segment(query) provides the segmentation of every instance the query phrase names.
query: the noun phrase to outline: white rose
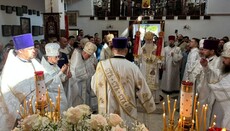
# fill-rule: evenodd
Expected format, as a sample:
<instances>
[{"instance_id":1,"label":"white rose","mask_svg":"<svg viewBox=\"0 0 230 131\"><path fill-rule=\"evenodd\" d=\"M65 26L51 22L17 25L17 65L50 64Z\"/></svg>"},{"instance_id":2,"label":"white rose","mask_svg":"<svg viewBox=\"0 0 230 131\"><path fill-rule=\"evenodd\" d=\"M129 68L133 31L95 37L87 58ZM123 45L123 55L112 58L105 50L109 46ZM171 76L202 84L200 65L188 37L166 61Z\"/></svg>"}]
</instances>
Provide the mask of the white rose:
<instances>
[{"instance_id":1,"label":"white rose","mask_svg":"<svg viewBox=\"0 0 230 131\"><path fill-rule=\"evenodd\" d=\"M122 122L124 121L122 119L119 115L111 113L109 116L108 121L110 126L116 126Z\"/></svg>"},{"instance_id":2,"label":"white rose","mask_svg":"<svg viewBox=\"0 0 230 131\"><path fill-rule=\"evenodd\" d=\"M46 127L50 122L49 118L45 117L42 117L41 121L42 127Z\"/></svg>"},{"instance_id":3,"label":"white rose","mask_svg":"<svg viewBox=\"0 0 230 131\"><path fill-rule=\"evenodd\" d=\"M91 117L90 124L92 128L93 129L97 130L97 129L108 125L106 118L99 114L95 115L92 114Z\"/></svg>"},{"instance_id":4,"label":"white rose","mask_svg":"<svg viewBox=\"0 0 230 131\"><path fill-rule=\"evenodd\" d=\"M112 127L111 131L127 131L127 129L125 128L121 128L118 124L116 127Z\"/></svg>"},{"instance_id":5,"label":"white rose","mask_svg":"<svg viewBox=\"0 0 230 131\"><path fill-rule=\"evenodd\" d=\"M78 105L76 108L80 109L81 113L85 115L90 115L91 114L90 109L91 108L87 105L83 104L82 105Z\"/></svg>"},{"instance_id":6,"label":"white rose","mask_svg":"<svg viewBox=\"0 0 230 131\"><path fill-rule=\"evenodd\" d=\"M71 123L72 124L77 124L80 119L83 119L81 118L85 115L89 115L91 114L90 109L90 107L86 105L80 105L73 108L74 107L72 107L68 109L68 110L63 113L66 118L67 122Z\"/></svg>"},{"instance_id":7,"label":"white rose","mask_svg":"<svg viewBox=\"0 0 230 131\"><path fill-rule=\"evenodd\" d=\"M24 128L29 129L33 128L34 124L36 123L36 119L37 121L39 116L38 114L32 114L34 115L27 116L27 117L23 119L22 126L23 124Z\"/></svg>"}]
</instances>

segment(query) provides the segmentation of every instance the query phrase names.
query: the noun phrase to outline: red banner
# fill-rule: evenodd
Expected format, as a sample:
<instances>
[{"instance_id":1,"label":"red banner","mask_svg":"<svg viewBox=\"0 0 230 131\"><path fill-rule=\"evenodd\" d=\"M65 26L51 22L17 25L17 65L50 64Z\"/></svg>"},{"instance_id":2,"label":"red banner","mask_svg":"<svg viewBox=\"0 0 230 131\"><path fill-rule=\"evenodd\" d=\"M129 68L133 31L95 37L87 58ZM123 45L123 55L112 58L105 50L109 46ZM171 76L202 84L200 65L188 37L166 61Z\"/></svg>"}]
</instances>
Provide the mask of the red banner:
<instances>
[{"instance_id":1,"label":"red banner","mask_svg":"<svg viewBox=\"0 0 230 131\"><path fill-rule=\"evenodd\" d=\"M157 45L156 56L161 56L162 47L163 43L163 39L164 38L160 37L158 39Z\"/></svg>"},{"instance_id":2,"label":"red banner","mask_svg":"<svg viewBox=\"0 0 230 131\"><path fill-rule=\"evenodd\" d=\"M138 56L139 54L139 48L142 48L138 46L140 46L140 35L141 34L137 35L139 33L136 33L134 47L133 48L133 52L134 56Z\"/></svg>"}]
</instances>

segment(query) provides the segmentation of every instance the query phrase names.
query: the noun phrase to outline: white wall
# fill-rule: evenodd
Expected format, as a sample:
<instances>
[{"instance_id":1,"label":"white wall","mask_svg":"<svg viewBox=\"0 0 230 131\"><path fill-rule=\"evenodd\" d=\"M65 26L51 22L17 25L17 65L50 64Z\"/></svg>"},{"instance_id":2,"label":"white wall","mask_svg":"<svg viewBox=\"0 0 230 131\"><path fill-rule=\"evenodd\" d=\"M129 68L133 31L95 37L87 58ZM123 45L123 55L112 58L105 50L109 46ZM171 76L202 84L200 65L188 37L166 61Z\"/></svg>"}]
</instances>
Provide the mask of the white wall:
<instances>
[{"instance_id":1,"label":"white wall","mask_svg":"<svg viewBox=\"0 0 230 131\"><path fill-rule=\"evenodd\" d=\"M228 16L211 16L211 20L188 20L190 19L184 20L165 20L165 36L166 36L174 34L176 28L178 31L178 33L189 36L190 38L195 37L199 38L213 36L218 38L222 38L224 36L229 36L230 38L230 17ZM100 38L102 34L102 30L118 30L119 32L119 36L128 36L128 31L129 21L121 20L122 21L114 20L109 20L105 21L99 20L90 20L89 17L78 17L78 26L76 27L70 27L73 29L83 29L85 35L88 34L92 35L98 31ZM190 26L190 30L183 29L184 25L188 25ZM106 29L107 24L108 25L112 25L114 29Z\"/></svg>"},{"instance_id":2,"label":"white wall","mask_svg":"<svg viewBox=\"0 0 230 131\"><path fill-rule=\"evenodd\" d=\"M206 10L207 8L206 13L209 14L230 14L230 7L229 9L230 5L230 1L228 0L207 0L207 3Z\"/></svg>"},{"instance_id":3,"label":"white wall","mask_svg":"<svg viewBox=\"0 0 230 131\"><path fill-rule=\"evenodd\" d=\"M6 44L13 38L11 37L3 37L2 34L2 27L1 25L20 25L20 17L22 16L16 16L16 12L14 12L11 14L7 14L5 11L1 10L0 9L0 42L4 43L2 44ZM28 0L1 0L0 3L0 5L4 5L15 6L22 7L20 6L25 5L29 8L27 9L33 9L37 11L40 11L40 13L43 13L45 9L44 2L44 0L29 0L29 3ZM32 30L32 25L40 26L44 25L43 24L42 14L39 16L33 14L33 15L24 14L22 17L25 17L30 18L31 24L31 32ZM33 36L34 40L39 40L44 38L44 36L42 35L40 36Z\"/></svg>"},{"instance_id":4,"label":"white wall","mask_svg":"<svg viewBox=\"0 0 230 131\"><path fill-rule=\"evenodd\" d=\"M92 16L94 15L93 6L93 0L68 0L70 1L67 6L67 10L70 11L80 11L80 15L88 16Z\"/></svg>"}]
</instances>

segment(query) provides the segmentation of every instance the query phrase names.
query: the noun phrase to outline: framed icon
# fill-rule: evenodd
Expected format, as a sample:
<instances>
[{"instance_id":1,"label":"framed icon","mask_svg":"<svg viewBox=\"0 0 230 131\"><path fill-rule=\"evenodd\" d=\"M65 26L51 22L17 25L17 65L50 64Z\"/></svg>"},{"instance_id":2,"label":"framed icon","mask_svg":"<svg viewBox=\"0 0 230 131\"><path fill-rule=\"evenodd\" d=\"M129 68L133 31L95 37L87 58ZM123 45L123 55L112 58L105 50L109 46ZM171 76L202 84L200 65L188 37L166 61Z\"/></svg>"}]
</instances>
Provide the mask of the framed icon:
<instances>
[{"instance_id":1,"label":"framed icon","mask_svg":"<svg viewBox=\"0 0 230 131\"><path fill-rule=\"evenodd\" d=\"M20 22L21 30L22 34L29 33L31 33L31 29L30 18L22 17L20 17Z\"/></svg>"},{"instance_id":2,"label":"framed icon","mask_svg":"<svg viewBox=\"0 0 230 131\"><path fill-rule=\"evenodd\" d=\"M2 36L11 36L12 35L12 31L11 27L13 26L9 25L2 25Z\"/></svg>"}]
</instances>

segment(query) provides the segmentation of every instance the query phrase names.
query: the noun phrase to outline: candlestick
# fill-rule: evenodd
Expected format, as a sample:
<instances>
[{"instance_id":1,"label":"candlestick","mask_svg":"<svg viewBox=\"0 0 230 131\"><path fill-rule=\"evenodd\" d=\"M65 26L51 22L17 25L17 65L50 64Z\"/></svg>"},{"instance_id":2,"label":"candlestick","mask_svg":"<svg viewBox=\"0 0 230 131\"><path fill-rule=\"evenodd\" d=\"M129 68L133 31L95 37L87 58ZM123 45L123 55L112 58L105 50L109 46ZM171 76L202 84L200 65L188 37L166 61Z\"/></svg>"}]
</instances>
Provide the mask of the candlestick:
<instances>
[{"instance_id":1,"label":"candlestick","mask_svg":"<svg viewBox=\"0 0 230 131\"><path fill-rule=\"evenodd\" d=\"M175 107L173 110L172 117L172 121L174 121L174 116L176 109Z\"/></svg>"},{"instance_id":2,"label":"candlestick","mask_svg":"<svg viewBox=\"0 0 230 131\"><path fill-rule=\"evenodd\" d=\"M37 114L38 104L39 103L35 102L35 108L36 106L35 110L35 114Z\"/></svg>"},{"instance_id":3,"label":"candlestick","mask_svg":"<svg viewBox=\"0 0 230 131\"><path fill-rule=\"evenodd\" d=\"M196 108L195 112L196 118L196 131L199 131L199 127L198 114L198 110Z\"/></svg>"},{"instance_id":4,"label":"candlestick","mask_svg":"<svg viewBox=\"0 0 230 131\"><path fill-rule=\"evenodd\" d=\"M200 130L202 130L202 127L201 126L203 121L203 117L204 113L205 105L202 106L202 111L200 116L199 123Z\"/></svg>"},{"instance_id":5,"label":"candlestick","mask_svg":"<svg viewBox=\"0 0 230 131\"><path fill-rule=\"evenodd\" d=\"M206 122L207 124L206 119L207 107L208 106L205 106L204 113L204 124L203 131L206 131Z\"/></svg>"},{"instance_id":6,"label":"candlestick","mask_svg":"<svg viewBox=\"0 0 230 131\"><path fill-rule=\"evenodd\" d=\"M56 116L55 114L55 119L58 120L59 116L59 97L57 95L56 100L55 112Z\"/></svg>"},{"instance_id":7,"label":"candlestick","mask_svg":"<svg viewBox=\"0 0 230 131\"><path fill-rule=\"evenodd\" d=\"M52 112L53 109L52 102L51 98L49 101L50 109L51 116L51 120L53 120L53 110Z\"/></svg>"},{"instance_id":8,"label":"candlestick","mask_svg":"<svg viewBox=\"0 0 230 131\"><path fill-rule=\"evenodd\" d=\"M169 115L169 120L171 120L171 106L170 102L169 95L167 95L168 107L168 115L169 113L168 117Z\"/></svg>"},{"instance_id":9,"label":"candlestick","mask_svg":"<svg viewBox=\"0 0 230 131\"><path fill-rule=\"evenodd\" d=\"M20 116L22 118L23 117L18 109L17 112Z\"/></svg>"},{"instance_id":10,"label":"candlestick","mask_svg":"<svg viewBox=\"0 0 230 131\"><path fill-rule=\"evenodd\" d=\"M180 131L182 126L181 117L178 121L178 131Z\"/></svg>"},{"instance_id":11,"label":"candlestick","mask_svg":"<svg viewBox=\"0 0 230 131\"><path fill-rule=\"evenodd\" d=\"M162 103L163 113L166 113L165 108L165 102Z\"/></svg>"},{"instance_id":12,"label":"candlestick","mask_svg":"<svg viewBox=\"0 0 230 131\"><path fill-rule=\"evenodd\" d=\"M167 126L165 113L163 113L163 119L164 127L164 131L167 131Z\"/></svg>"},{"instance_id":13,"label":"candlestick","mask_svg":"<svg viewBox=\"0 0 230 131\"><path fill-rule=\"evenodd\" d=\"M28 116L27 115L27 102L25 97L24 101L23 105L24 103L24 117Z\"/></svg>"},{"instance_id":14,"label":"candlestick","mask_svg":"<svg viewBox=\"0 0 230 131\"><path fill-rule=\"evenodd\" d=\"M185 117L183 117L183 121L182 126L183 131L184 131L185 125Z\"/></svg>"},{"instance_id":15,"label":"candlestick","mask_svg":"<svg viewBox=\"0 0 230 131\"><path fill-rule=\"evenodd\" d=\"M176 100L175 98L174 103L174 109L176 109L177 98Z\"/></svg>"},{"instance_id":16,"label":"candlestick","mask_svg":"<svg viewBox=\"0 0 230 131\"><path fill-rule=\"evenodd\" d=\"M197 102L198 94L196 93L193 106L193 115L192 119L194 120L195 115L194 111L196 110L196 106Z\"/></svg>"},{"instance_id":17,"label":"candlestick","mask_svg":"<svg viewBox=\"0 0 230 131\"><path fill-rule=\"evenodd\" d=\"M32 115L33 113L32 103L31 105L30 103L29 108L29 114Z\"/></svg>"},{"instance_id":18,"label":"candlestick","mask_svg":"<svg viewBox=\"0 0 230 131\"><path fill-rule=\"evenodd\" d=\"M196 108L199 112L200 108L200 104L198 100L197 104L197 108Z\"/></svg>"},{"instance_id":19,"label":"candlestick","mask_svg":"<svg viewBox=\"0 0 230 131\"><path fill-rule=\"evenodd\" d=\"M53 112L53 119L55 123L56 120L56 110L53 102L52 104L52 108L54 109Z\"/></svg>"},{"instance_id":20,"label":"candlestick","mask_svg":"<svg viewBox=\"0 0 230 131\"><path fill-rule=\"evenodd\" d=\"M190 130L191 131L195 130L194 129L194 123L195 123L193 119L192 122L192 126Z\"/></svg>"},{"instance_id":21,"label":"candlestick","mask_svg":"<svg viewBox=\"0 0 230 131\"><path fill-rule=\"evenodd\" d=\"M60 114L60 101L61 97L60 92L60 84L58 87L58 115L61 115ZM59 118L60 116L57 117Z\"/></svg>"}]
</instances>

